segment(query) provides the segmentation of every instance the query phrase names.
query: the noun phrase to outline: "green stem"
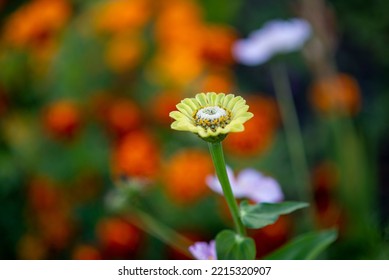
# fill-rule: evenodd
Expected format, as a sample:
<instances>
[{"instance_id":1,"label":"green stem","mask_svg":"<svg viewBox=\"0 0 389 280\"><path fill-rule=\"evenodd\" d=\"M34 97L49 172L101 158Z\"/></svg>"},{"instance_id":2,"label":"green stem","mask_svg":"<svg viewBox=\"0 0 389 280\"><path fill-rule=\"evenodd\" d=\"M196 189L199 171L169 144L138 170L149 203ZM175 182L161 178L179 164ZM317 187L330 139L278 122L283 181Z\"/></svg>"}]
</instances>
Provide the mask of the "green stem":
<instances>
[{"instance_id":1,"label":"green stem","mask_svg":"<svg viewBox=\"0 0 389 280\"><path fill-rule=\"evenodd\" d=\"M285 67L280 63L275 63L271 65L271 74L277 99L279 104L287 141L293 169L296 185L298 187L299 199L312 203L312 197L309 171L305 152L303 139L293 99L288 76ZM314 216L311 212L310 216ZM311 220L314 217L310 217Z\"/></svg>"},{"instance_id":2,"label":"green stem","mask_svg":"<svg viewBox=\"0 0 389 280\"><path fill-rule=\"evenodd\" d=\"M246 232L245 228L242 223L239 213L238 205L234 197L228 177L226 169L226 166L224 158L222 146L221 142L211 143L209 142L208 144L216 172L218 178L222 187L224 195L231 213L233 220L235 224L236 230L240 235L245 236Z\"/></svg>"},{"instance_id":3,"label":"green stem","mask_svg":"<svg viewBox=\"0 0 389 280\"><path fill-rule=\"evenodd\" d=\"M165 243L171 246L189 258L193 258L193 256L189 253L188 249L192 244L192 242L172 229L165 225L161 223L152 216L137 208L131 208L131 213L125 217L133 224L140 229L160 240Z\"/></svg>"}]
</instances>

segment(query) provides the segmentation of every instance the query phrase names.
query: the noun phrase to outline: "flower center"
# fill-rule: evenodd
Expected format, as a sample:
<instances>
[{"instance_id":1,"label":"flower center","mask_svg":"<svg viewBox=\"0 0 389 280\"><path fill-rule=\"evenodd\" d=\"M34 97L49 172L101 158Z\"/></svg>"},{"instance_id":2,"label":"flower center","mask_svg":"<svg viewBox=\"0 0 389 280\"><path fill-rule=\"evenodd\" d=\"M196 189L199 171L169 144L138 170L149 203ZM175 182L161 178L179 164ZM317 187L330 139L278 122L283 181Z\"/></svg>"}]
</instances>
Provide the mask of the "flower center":
<instances>
[{"instance_id":1,"label":"flower center","mask_svg":"<svg viewBox=\"0 0 389 280\"><path fill-rule=\"evenodd\" d=\"M194 116L195 121L195 125L203 127L205 129L210 129L215 132L217 128L220 127L224 128L231 120L231 113L227 110L224 109L217 106L208 106L210 107L205 107L200 109L196 112Z\"/></svg>"}]
</instances>

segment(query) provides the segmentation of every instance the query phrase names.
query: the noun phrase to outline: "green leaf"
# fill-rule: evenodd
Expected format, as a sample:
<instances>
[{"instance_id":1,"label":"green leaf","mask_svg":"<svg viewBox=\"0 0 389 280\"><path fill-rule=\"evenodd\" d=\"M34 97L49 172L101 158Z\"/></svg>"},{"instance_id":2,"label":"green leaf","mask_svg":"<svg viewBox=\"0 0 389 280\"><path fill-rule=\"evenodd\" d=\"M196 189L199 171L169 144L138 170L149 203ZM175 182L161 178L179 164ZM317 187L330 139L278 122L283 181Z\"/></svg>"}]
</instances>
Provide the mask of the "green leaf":
<instances>
[{"instance_id":1,"label":"green leaf","mask_svg":"<svg viewBox=\"0 0 389 280\"><path fill-rule=\"evenodd\" d=\"M280 215L287 214L299 209L303 208L308 206L310 204L303 202L295 202L291 201L279 203L262 203L254 205L249 205L247 201L243 201L240 206L240 213L242 221L245 226L249 228L253 228L258 229L274 223L276 222Z\"/></svg>"},{"instance_id":2,"label":"green leaf","mask_svg":"<svg viewBox=\"0 0 389 280\"><path fill-rule=\"evenodd\" d=\"M292 240L282 247L269 255L264 259L275 260L309 260L314 259L333 242L337 239L337 230L332 229L319 232L313 232L301 235Z\"/></svg>"},{"instance_id":3,"label":"green leaf","mask_svg":"<svg viewBox=\"0 0 389 280\"><path fill-rule=\"evenodd\" d=\"M224 230L218 234L216 238L216 244L217 258L220 260L251 260L255 259L256 252L254 240L248 237L243 236L238 234L231 230Z\"/></svg>"}]
</instances>

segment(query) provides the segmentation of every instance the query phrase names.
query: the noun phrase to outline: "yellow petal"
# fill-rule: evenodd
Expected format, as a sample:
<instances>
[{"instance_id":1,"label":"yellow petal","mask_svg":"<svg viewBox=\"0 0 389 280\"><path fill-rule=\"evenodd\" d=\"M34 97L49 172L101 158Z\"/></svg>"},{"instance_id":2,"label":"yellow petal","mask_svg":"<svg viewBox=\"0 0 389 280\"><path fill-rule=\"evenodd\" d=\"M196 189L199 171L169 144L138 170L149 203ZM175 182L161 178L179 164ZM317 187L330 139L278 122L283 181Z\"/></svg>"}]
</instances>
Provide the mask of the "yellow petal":
<instances>
[{"instance_id":1,"label":"yellow petal","mask_svg":"<svg viewBox=\"0 0 389 280\"><path fill-rule=\"evenodd\" d=\"M186 118L187 118L184 114L178 111L173 111L169 113L169 116L174 119L176 120L180 120Z\"/></svg>"},{"instance_id":2,"label":"yellow petal","mask_svg":"<svg viewBox=\"0 0 389 280\"><path fill-rule=\"evenodd\" d=\"M244 127L242 123L240 122L230 122L232 123L228 124L229 130L231 132L239 132L244 131Z\"/></svg>"},{"instance_id":3,"label":"yellow petal","mask_svg":"<svg viewBox=\"0 0 389 280\"><path fill-rule=\"evenodd\" d=\"M195 98L187 98L183 100L182 103L184 103L191 107L194 112L198 110L201 105L198 102Z\"/></svg>"},{"instance_id":4,"label":"yellow petal","mask_svg":"<svg viewBox=\"0 0 389 280\"><path fill-rule=\"evenodd\" d=\"M188 117L191 118L192 118L194 112L189 105L188 105L184 103L180 103L176 105L177 109Z\"/></svg>"},{"instance_id":5,"label":"yellow petal","mask_svg":"<svg viewBox=\"0 0 389 280\"><path fill-rule=\"evenodd\" d=\"M223 101L225 97L225 94L223 93L221 93L217 95L215 101L215 105L218 106L222 106Z\"/></svg>"},{"instance_id":6,"label":"yellow petal","mask_svg":"<svg viewBox=\"0 0 389 280\"><path fill-rule=\"evenodd\" d=\"M232 113L234 117L236 117L243 113L248 111L249 106L248 105L244 105L242 106L236 106L232 112L230 113Z\"/></svg>"},{"instance_id":7,"label":"yellow petal","mask_svg":"<svg viewBox=\"0 0 389 280\"><path fill-rule=\"evenodd\" d=\"M171 128L177 130L186 131L197 130L195 126L189 122L180 120L178 121L176 121L171 124Z\"/></svg>"},{"instance_id":8,"label":"yellow petal","mask_svg":"<svg viewBox=\"0 0 389 280\"><path fill-rule=\"evenodd\" d=\"M206 98L207 96L207 103L212 106L215 106L216 105L215 102L214 102L217 96L218 95L214 92L209 92L211 93L207 93Z\"/></svg>"},{"instance_id":9,"label":"yellow petal","mask_svg":"<svg viewBox=\"0 0 389 280\"><path fill-rule=\"evenodd\" d=\"M207 98L205 94L204 93L200 93L195 96L195 97L197 101L202 105L200 106L207 106L208 104L207 102Z\"/></svg>"},{"instance_id":10,"label":"yellow petal","mask_svg":"<svg viewBox=\"0 0 389 280\"><path fill-rule=\"evenodd\" d=\"M227 104L229 103L232 98L234 98L234 95L233 94L230 94L226 95L223 101L222 106L222 107L227 108Z\"/></svg>"}]
</instances>

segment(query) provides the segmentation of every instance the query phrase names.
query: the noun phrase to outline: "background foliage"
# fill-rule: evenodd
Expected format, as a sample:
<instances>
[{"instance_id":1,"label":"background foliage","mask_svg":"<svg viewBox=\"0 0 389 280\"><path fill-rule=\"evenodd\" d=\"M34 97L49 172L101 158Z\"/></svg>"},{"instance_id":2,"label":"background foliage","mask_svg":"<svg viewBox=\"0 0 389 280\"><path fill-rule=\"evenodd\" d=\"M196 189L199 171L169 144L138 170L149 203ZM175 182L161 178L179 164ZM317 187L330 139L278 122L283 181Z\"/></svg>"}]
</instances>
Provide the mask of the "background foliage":
<instances>
[{"instance_id":1,"label":"background foliage","mask_svg":"<svg viewBox=\"0 0 389 280\"><path fill-rule=\"evenodd\" d=\"M211 241L220 230L232 225L221 197L211 192L205 184L205 177L214 172L206 145L195 136L171 131L168 114L179 100L203 91L230 92L245 96L256 118L248 122L244 133L229 136L224 143L228 163L236 170L252 167L277 179L288 200L298 200L297 185L289 157L285 134L275 97L268 64L252 67L240 65L231 56L231 47L238 38L243 38L269 20L313 16L303 12L304 1L286 1L231 0L227 3L216 0L124 0L110 1L48 0L14 1L0 0L1 31L0 36L0 224L0 258L7 259L114 259L120 258L163 259L189 258L181 249L197 240ZM335 74L329 78L312 63L313 43L309 42L304 50L280 58L286 65L302 130L309 166L312 196L310 210L313 214L308 225L303 223L300 215L282 216L275 224L249 233L256 241L258 259L264 257L306 229L339 229L339 238L329 250L318 258L339 259L380 259L388 257L388 227L389 133L388 126L389 82L386 76L389 70L387 1L362 1L338 0L324 2L322 13L330 44L324 46L333 58ZM135 189L125 213L114 214L109 209L121 203L110 198L113 191L123 188L127 190L130 184ZM177 244L166 244L161 236L150 231L150 216L164 226L156 228L164 236L177 236ZM329 95L334 86L337 90L334 98L341 111L334 117ZM318 237L307 235L310 240Z\"/></svg>"}]
</instances>

